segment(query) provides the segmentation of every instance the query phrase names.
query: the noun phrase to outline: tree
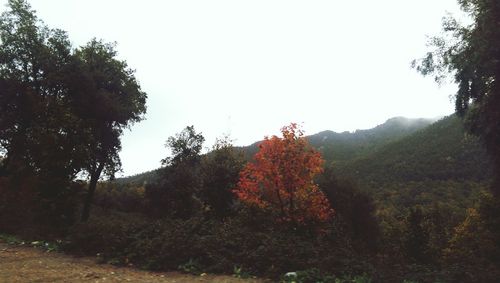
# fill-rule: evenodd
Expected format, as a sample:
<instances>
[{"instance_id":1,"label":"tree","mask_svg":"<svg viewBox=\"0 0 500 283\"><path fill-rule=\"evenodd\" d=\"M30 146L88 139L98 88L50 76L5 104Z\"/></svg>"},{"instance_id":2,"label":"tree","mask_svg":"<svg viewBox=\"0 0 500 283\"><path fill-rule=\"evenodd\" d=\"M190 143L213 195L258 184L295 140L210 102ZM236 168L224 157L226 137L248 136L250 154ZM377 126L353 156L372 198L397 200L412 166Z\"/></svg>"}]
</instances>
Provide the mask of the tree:
<instances>
[{"instance_id":1,"label":"tree","mask_svg":"<svg viewBox=\"0 0 500 283\"><path fill-rule=\"evenodd\" d=\"M201 185L200 166L201 158L200 154L203 146L204 138L201 133L196 133L194 126L188 126L174 137L169 137L166 144L171 150L172 156L162 160L162 164L167 166L163 170L160 180L156 183L146 186L146 197L151 202L150 213L154 216L159 217L167 215L179 218L189 218L195 212L196 208L200 206L200 200L195 196Z\"/></svg>"},{"instance_id":2,"label":"tree","mask_svg":"<svg viewBox=\"0 0 500 283\"><path fill-rule=\"evenodd\" d=\"M229 215L231 211L231 207L235 199L235 195L231 191L236 186L239 177L239 173L242 169L244 165L244 161L243 154L235 149L228 138L224 138L217 140L211 151L203 157L201 165L201 173L203 177L203 183L199 194L204 203L209 206L210 209L217 218L223 218Z\"/></svg>"},{"instance_id":3,"label":"tree","mask_svg":"<svg viewBox=\"0 0 500 283\"><path fill-rule=\"evenodd\" d=\"M344 224L346 232L349 234L350 238L354 243L354 247L363 252L370 251L374 252L377 248L378 242L380 238L380 230L378 221L375 215L376 208L371 197L367 194L359 189L357 185L353 181L335 176L333 168L329 165L318 179L319 188L325 193L330 205L335 211L336 219Z\"/></svg>"},{"instance_id":4,"label":"tree","mask_svg":"<svg viewBox=\"0 0 500 283\"><path fill-rule=\"evenodd\" d=\"M111 175L121 166L118 152L121 148L120 137L124 129L141 120L146 109L145 104L146 94L141 91L132 71L124 61L117 60L113 45L94 40L84 47L73 50L65 32L60 30L50 29L40 21L25 0L9 0L9 10L3 13L0 19L0 127L0 152L6 152L6 157L2 165L4 171L11 175L28 174L37 176L40 184L39 189L42 197L52 199L65 194L70 188L70 182L82 171L87 172L91 178L82 216L84 221L88 218L91 200L98 180L104 169Z\"/></svg>"},{"instance_id":5,"label":"tree","mask_svg":"<svg viewBox=\"0 0 500 283\"><path fill-rule=\"evenodd\" d=\"M167 139L166 146L170 148L173 156L172 157L168 157L162 160L162 165L172 166L176 166L184 164L194 165L200 163L200 155L205 139L201 133L196 133L193 125L188 126L174 137L170 137Z\"/></svg>"},{"instance_id":6,"label":"tree","mask_svg":"<svg viewBox=\"0 0 500 283\"><path fill-rule=\"evenodd\" d=\"M430 44L434 49L418 62L414 61L414 66L424 75L435 75L436 81L441 81L447 73L452 73L459 88L455 96L455 107L458 114L465 118L469 131L481 138L495 163L497 173L500 169L500 111L499 107L500 103L500 22L500 2L496 0L457 0L462 9L471 19L472 23L465 26L460 24L454 18L448 17L443 22L443 35L431 39ZM496 173L497 183L494 190L496 195L500 195L500 175Z\"/></svg>"},{"instance_id":7,"label":"tree","mask_svg":"<svg viewBox=\"0 0 500 283\"><path fill-rule=\"evenodd\" d=\"M429 234L426 230L424 226L424 216L422 211L420 207L414 207L409 210L409 213L406 219L406 227L407 231L405 241L404 241L406 253L409 258L419 263L428 263L430 259L429 254Z\"/></svg>"},{"instance_id":8,"label":"tree","mask_svg":"<svg viewBox=\"0 0 500 283\"><path fill-rule=\"evenodd\" d=\"M75 85L79 88L74 90L73 106L80 120L79 126L84 140L83 145L87 154L84 165L84 170L89 174L90 178L88 190L82 213L82 221L86 221L89 217L90 207L97 183L104 169L111 176L120 169L121 163L118 153L121 149L120 137L124 129L129 127L133 123L141 121L146 110L145 104L147 96L141 89L134 75L134 71L129 68L125 61L121 61L116 58L117 54L112 44L107 44L94 39L85 46L76 51L75 55L80 63L79 70L81 75L80 84Z\"/></svg>"},{"instance_id":9,"label":"tree","mask_svg":"<svg viewBox=\"0 0 500 283\"><path fill-rule=\"evenodd\" d=\"M23 0L9 0L7 9L0 17L0 150L5 155L0 172L20 182L11 182L21 184L23 179L34 177L38 203L49 215L37 213L41 218L57 223L59 218L71 219L72 209L68 209L68 200L74 192L70 183L81 169L83 154L77 145L79 141L78 118L68 105L72 95L69 85L78 77L75 72L76 62L71 50L71 46L65 32L55 29L50 29L39 20L27 2Z\"/></svg>"},{"instance_id":10,"label":"tree","mask_svg":"<svg viewBox=\"0 0 500 283\"><path fill-rule=\"evenodd\" d=\"M333 215L333 211L330 207L325 196L314 182L314 177L322 171L323 160L318 152L309 147L301 129L295 123L281 129L282 139L276 136L268 137L259 145L259 151L254 157L254 161L247 164L240 174L238 185L234 191L239 199L245 204L268 210L275 214L280 222L286 222L294 224L319 223L327 222Z\"/></svg>"},{"instance_id":11,"label":"tree","mask_svg":"<svg viewBox=\"0 0 500 283\"><path fill-rule=\"evenodd\" d=\"M49 29L39 20L26 2L22 0L9 0L9 10L3 13L0 19L0 87L1 91L0 100L0 146L6 153L6 159L3 166L12 174L27 171L38 174L49 171L47 167L51 167L51 172L58 172L63 176L74 176L79 170L80 165L75 155L71 137L76 118L67 106L67 102L71 94L67 88L73 73L74 61L71 55L71 46L65 33L60 30ZM51 158L46 157L51 154Z\"/></svg>"}]
</instances>

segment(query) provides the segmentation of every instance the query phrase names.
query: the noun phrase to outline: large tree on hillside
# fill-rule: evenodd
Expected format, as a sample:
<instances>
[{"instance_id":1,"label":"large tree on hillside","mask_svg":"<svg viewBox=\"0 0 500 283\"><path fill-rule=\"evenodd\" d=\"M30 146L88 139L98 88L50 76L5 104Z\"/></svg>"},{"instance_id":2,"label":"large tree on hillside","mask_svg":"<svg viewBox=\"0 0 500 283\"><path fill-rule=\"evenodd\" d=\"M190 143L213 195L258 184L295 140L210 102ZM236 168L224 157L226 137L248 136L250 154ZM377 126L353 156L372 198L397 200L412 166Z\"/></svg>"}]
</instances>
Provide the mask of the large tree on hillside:
<instances>
[{"instance_id":1,"label":"large tree on hillside","mask_svg":"<svg viewBox=\"0 0 500 283\"><path fill-rule=\"evenodd\" d=\"M472 21L469 25L462 25L456 20L450 17L443 20L443 35L431 39L430 46L435 49L429 53L418 63L417 68L423 75L434 75L437 81L444 79L447 73L452 73L459 88L455 96L456 112L464 117L470 132L480 137L494 160L497 172L500 170L500 19L500 0L457 0L463 11L469 16ZM500 174L497 174L497 183L493 192L500 196Z\"/></svg>"},{"instance_id":2,"label":"large tree on hillside","mask_svg":"<svg viewBox=\"0 0 500 283\"><path fill-rule=\"evenodd\" d=\"M309 147L301 129L295 124L282 128L282 137L273 136L264 140L259 146L259 151L254 157L254 161L247 164L240 174L240 178L237 187L234 191L238 197L243 203L270 211L274 214L280 222L296 224L306 224L327 222L332 217L333 212L326 197L314 182L314 177L322 171L323 162L320 153Z\"/></svg>"}]
</instances>

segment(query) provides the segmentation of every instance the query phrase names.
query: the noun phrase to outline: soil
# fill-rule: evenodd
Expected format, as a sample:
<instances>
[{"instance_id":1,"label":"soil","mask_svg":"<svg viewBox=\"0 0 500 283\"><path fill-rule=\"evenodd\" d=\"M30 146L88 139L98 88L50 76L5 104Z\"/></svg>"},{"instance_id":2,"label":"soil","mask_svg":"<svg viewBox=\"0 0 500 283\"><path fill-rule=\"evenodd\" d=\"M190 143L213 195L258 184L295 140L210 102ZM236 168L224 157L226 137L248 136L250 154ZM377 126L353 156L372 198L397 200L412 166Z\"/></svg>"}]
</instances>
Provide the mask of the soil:
<instances>
[{"instance_id":1,"label":"soil","mask_svg":"<svg viewBox=\"0 0 500 283\"><path fill-rule=\"evenodd\" d=\"M253 282L258 283L266 281L255 279L241 279L225 275L219 275L203 274L200 276L190 275L177 272L150 272L127 267L118 267L107 264L97 264L95 258L83 257L75 257L55 252L50 252L37 248L14 245L10 245L0 240L0 283L31 282L35 282L39 283L46 282L122 282L167 282L171 283L194 282L209 282L246 283Z\"/></svg>"}]
</instances>

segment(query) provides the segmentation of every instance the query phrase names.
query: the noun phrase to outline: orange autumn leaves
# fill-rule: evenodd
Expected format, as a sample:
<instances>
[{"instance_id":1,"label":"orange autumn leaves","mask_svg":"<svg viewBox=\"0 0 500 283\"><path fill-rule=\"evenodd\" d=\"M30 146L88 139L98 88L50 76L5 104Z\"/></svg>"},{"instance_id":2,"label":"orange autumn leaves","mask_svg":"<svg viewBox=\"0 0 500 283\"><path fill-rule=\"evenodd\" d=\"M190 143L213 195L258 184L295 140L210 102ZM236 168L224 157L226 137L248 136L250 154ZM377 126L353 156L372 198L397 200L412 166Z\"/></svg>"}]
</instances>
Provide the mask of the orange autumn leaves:
<instances>
[{"instance_id":1,"label":"orange autumn leaves","mask_svg":"<svg viewBox=\"0 0 500 283\"><path fill-rule=\"evenodd\" d=\"M259 151L254 157L254 162L250 162L240 173L240 177L237 187L234 191L240 200L247 205L254 206L270 211L275 214L280 222L289 222L299 224L321 223L326 222L333 216L333 212L326 197L313 180L315 176L323 171L322 166L324 162L319 152L309 146L301 129L294 123L281 129L282 137L273 136L267 137L259 146Z\"/></svg>"}]
</instances>

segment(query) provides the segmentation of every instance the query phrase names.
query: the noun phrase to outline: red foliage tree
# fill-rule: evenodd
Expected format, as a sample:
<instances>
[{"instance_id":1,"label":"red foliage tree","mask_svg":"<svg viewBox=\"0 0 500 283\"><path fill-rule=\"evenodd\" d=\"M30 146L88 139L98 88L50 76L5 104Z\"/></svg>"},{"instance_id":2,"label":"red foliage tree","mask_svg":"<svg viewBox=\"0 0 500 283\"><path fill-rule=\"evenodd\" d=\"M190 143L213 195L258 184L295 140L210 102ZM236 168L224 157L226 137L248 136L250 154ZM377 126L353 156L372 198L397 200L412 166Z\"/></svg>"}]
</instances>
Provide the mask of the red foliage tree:
<instances>
[{"instance_id":1,"label":"red foliage tree","mask_svg":"<svg viewBox=\"0 0 500 283\"><path fill-rule=\"evenodd\" d=\"M240 177L237 187L234 191L240 200L245 204L269 210L276 214L279 221L300 224L306 224L328 221L333 215L333 211L326 197L313 180L316 175L322 172L323 160L319 152L310 147L303 135L303 131L296 124L292 124L281 129L283 137L272 136L271 138L267 137L259 146L260 150L254 157L254 163L250 162L240 173Z\"/></svg>"}]
</instances>

